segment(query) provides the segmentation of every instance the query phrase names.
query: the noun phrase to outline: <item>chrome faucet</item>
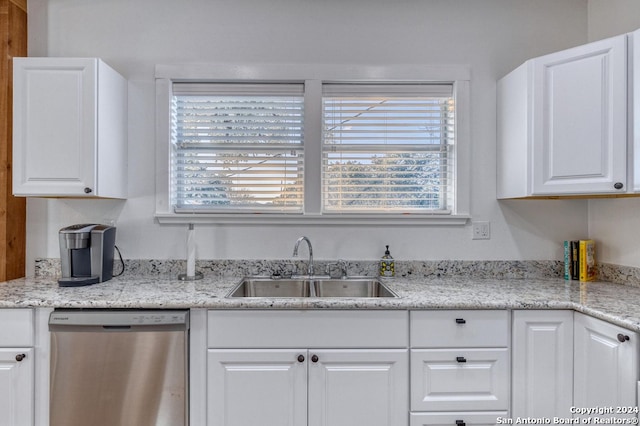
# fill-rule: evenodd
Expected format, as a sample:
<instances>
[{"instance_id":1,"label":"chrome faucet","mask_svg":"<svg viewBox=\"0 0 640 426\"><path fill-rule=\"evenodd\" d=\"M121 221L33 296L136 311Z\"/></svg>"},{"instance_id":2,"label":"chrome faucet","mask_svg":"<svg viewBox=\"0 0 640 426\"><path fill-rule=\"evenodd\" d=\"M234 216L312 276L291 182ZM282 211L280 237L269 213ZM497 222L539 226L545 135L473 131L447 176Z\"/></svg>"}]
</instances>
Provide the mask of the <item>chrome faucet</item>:
<instances>
[{"instance_id":1,"label":"chrome faucet","mask_svg":"<svg viewBox=\"0 0 640 426\"><path fill-rule=\"evenodd\" d=\"M298 256L298 252L299 244L303 241L307 242L309 253L309 257L307 269L307 274L311 277L314 273L313 258L313 254L312 245L308 237L302 236L296 241L293 252L293 256L296 257Z\"/></svg>"}]
</instances>

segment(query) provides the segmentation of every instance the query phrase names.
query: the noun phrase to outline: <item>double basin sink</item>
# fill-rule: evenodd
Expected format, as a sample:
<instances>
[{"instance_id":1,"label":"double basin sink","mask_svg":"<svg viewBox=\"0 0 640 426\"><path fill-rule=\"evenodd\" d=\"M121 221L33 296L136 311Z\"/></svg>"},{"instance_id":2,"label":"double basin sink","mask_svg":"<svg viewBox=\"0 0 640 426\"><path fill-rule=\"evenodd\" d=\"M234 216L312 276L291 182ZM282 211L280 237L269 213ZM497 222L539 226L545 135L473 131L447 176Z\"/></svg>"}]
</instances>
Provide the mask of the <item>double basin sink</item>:
<instances>
[{"instance_id":1,"label":"double basin sink","mask_svg":"<svg viewBox=\"0 0 640 426\"><path fill-rule=\"evenodd\" d=\"M376 278L370 277L351 277L334 279L322 277L278 278L258 277L245 277L226 297L236 298L241 297L261 297L265 298L296 297L300 298L311 297L329 298L333 297L350 298L394 298L398 296Z\"/></svg>"}]
</instances>

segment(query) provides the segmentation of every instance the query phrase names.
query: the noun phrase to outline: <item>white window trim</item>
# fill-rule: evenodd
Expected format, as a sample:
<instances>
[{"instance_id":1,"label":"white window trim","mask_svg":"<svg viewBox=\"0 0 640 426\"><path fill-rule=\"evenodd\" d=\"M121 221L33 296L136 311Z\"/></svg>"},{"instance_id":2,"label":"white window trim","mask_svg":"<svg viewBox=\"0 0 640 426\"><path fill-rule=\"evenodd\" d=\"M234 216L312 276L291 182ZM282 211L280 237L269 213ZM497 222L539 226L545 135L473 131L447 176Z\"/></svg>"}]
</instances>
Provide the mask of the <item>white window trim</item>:
<instances>
[{"instance_id":1,"label":"white window trim","mask_svg":"<svg viewBox=\"0 0 640 426\"><path fill-rule=\"evenodd\" d=\"M156 66L156 196L155 219L162 224L216 224L281 225L285 224L304 225L329 224L342 225L464 225L470 217L470 68L464 65L427 66L413 65L396 65L374 66L359 65L271 64L247 65L215 64L173 64ZM305 83L305 92L314 94L305 99L321 98L322 82L453 82L457 108L456 125L456 214L431 214L427 213L390 215L364 214L321 214L321 182L305 179L305 214L248 214L200 213L194 214L173 212L169 195L171 106L172 85L174 81L263 82L289 81ZM321 103L306 102L305 107L305 131L304 140L314 142L321 134ZM306 143L305 148L305 175L320 174L322 143Z\"/></svg>"}]
</instances>

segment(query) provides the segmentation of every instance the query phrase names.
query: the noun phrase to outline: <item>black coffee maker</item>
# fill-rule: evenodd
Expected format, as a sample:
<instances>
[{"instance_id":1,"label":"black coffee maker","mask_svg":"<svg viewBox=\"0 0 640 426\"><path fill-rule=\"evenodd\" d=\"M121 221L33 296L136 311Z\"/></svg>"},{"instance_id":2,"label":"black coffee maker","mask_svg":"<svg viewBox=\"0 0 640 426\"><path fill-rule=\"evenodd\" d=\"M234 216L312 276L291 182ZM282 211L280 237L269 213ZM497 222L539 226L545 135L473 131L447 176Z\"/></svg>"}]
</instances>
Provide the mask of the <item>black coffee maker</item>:
<instances>
[{"instance_id":1,"label":"black coffee maker","mask_svg":"<svg viewBox=\"0 0 640 426\"><path fill-rule=\"evenodd\" d=\"M59 232L59 239L61 259L62 278L58 281L60 286L69 287L84 286L106 281L112 278L116 228L108 225L90 224L78 224L63 228Z\"/></svg>"}]
</instances>

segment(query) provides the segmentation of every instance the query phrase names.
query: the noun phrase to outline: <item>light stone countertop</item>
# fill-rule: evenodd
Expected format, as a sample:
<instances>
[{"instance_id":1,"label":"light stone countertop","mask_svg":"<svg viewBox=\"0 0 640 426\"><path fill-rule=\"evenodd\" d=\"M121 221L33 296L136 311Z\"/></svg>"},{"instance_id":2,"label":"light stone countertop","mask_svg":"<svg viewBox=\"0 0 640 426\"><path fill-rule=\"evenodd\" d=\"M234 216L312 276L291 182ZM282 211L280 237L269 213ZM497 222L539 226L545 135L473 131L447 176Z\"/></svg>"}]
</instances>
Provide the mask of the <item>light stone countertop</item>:
<instances>
[{"instance_id":1,"label":"light stone countertop","mask_svg":"<svg viewBox=\"0 0 640 426\"><path fill-rule=\"evenodd\" d=\"M474 278L469 276L445 278L396 278L382 280L400 297L362 299L332 298L225 298L226 294L239 282L239 278L210 277L197 281L182 281L154 276L129 277L123 276L106 282L83 287L67 288L59 287L55 278L24 278L0 283L0 308L50 307L57 308L98 308L173 309L196 308L227 309L573 309L627 328L640 332L640 287L603 282L582 283L553 278L507 279Z\"/></svg>"}]
</instances>

